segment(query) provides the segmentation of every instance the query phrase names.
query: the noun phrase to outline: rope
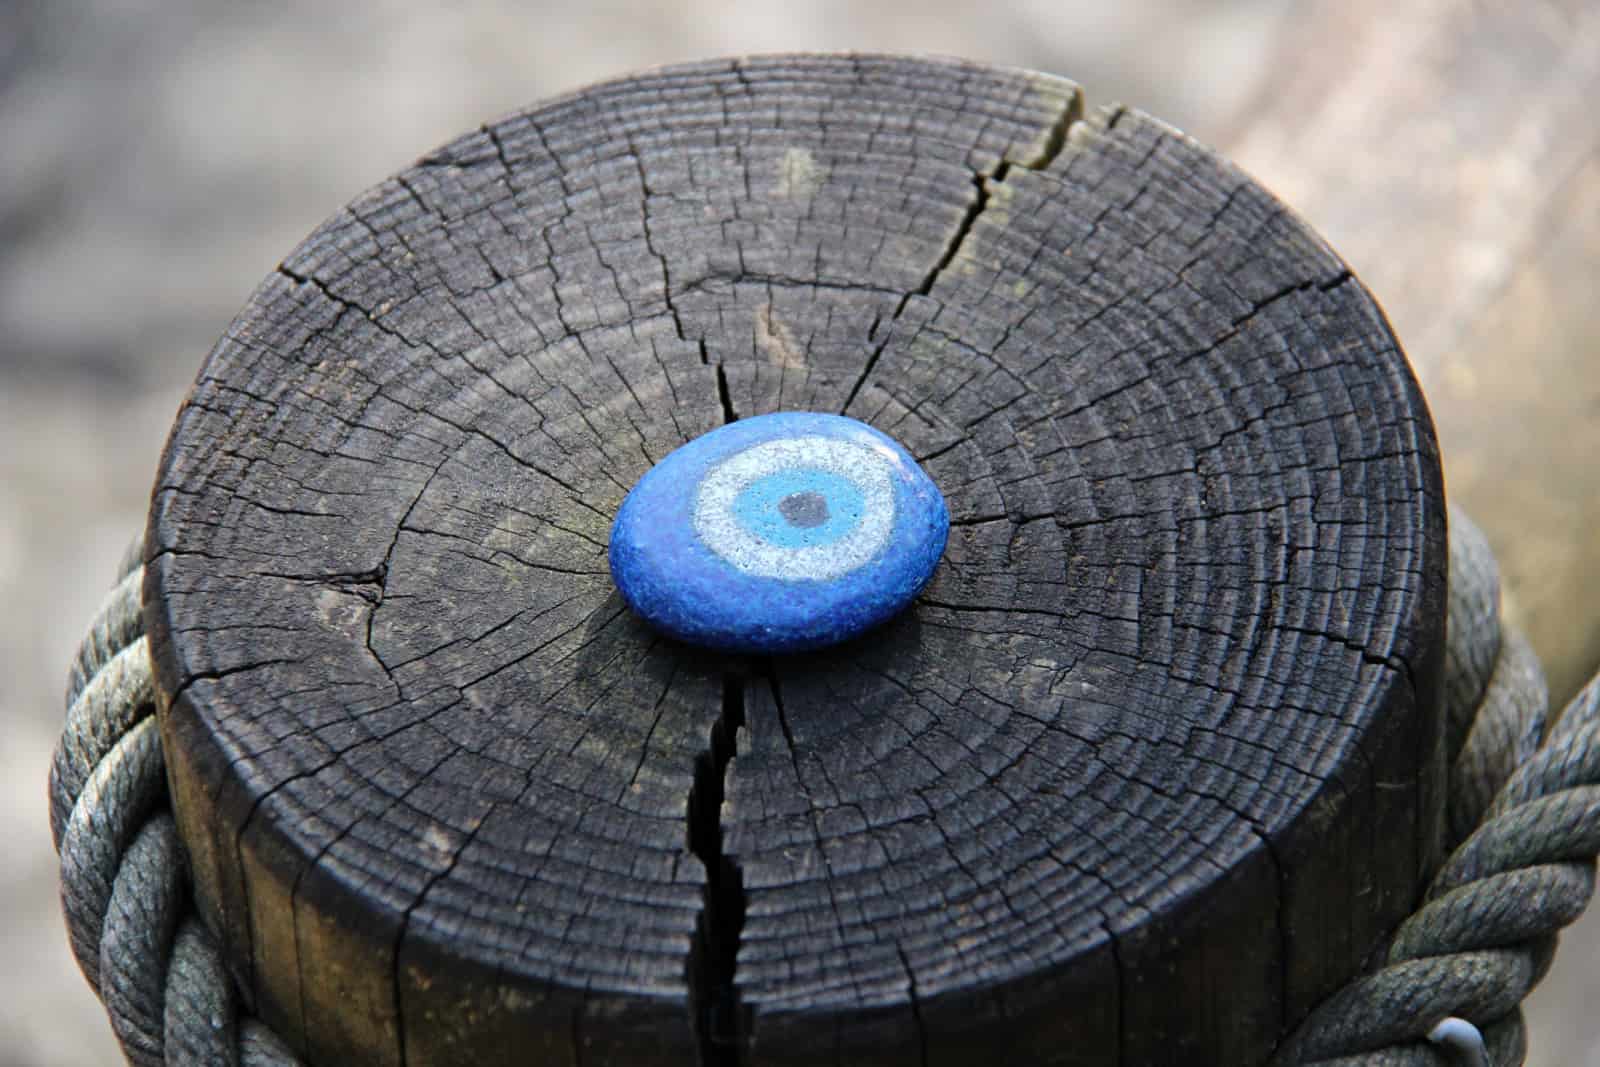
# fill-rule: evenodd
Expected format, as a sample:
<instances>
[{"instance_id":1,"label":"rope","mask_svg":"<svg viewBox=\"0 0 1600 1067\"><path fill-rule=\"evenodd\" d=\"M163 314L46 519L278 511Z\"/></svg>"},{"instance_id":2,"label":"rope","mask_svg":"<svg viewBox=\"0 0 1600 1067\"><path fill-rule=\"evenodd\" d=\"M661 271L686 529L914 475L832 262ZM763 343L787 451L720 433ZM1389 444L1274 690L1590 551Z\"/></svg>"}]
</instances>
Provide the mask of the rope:
<instances>
[{"instance_id":1,"label":"rope","mask_svg":"<svg viewBox=\"0 0 1600 1067\"><path fill-rule=\"evenodd\" d=\"M1498 571L1483 536L1464 515L1452 508L1445 694L1448 751L1452 754L1447 820L1452 851L1416 911L1395 930L1381 968L1355 979L1324 1002L1280 1045L1274 1067L1508 1067L1522 1063L1526 1048L1520 1002L1550 966L1558 931L1580 915L1594 890L1594 860L1600 849L1600 677L1589 683L1547 733L1547 696L1542 671L1525 639L1500 625ZM118 583L92 624L69 674L66 721L50 775L50 821L61 862L62 898L72 951L106 1008L128 1060L139 1067L197 1063L244 1067L300 1067L284 1041L246 1012L215 940L194 909L185 857L168 805L148 647L138 612L142 576L136 545Z\"/></svg>"},{"instance_id":2,"label":"rope","mask_svg":"<svg viewBox=\"0 0 1600 1067\"><path fill-rule=\"evenodd\" d=\"M71 946L81 970L106 1007L114 1031L131 1065L200 1064L228 1067L301 1067L282 1039L243 1011L215 939L193 910L186 860L168 805L165 766L156 725L151 667L139 609L142 574L133 551L129 563L92 624L69 674L66 721L49 776L50 825L61 862L62 901Z\"/></svg>"}]
</instances>

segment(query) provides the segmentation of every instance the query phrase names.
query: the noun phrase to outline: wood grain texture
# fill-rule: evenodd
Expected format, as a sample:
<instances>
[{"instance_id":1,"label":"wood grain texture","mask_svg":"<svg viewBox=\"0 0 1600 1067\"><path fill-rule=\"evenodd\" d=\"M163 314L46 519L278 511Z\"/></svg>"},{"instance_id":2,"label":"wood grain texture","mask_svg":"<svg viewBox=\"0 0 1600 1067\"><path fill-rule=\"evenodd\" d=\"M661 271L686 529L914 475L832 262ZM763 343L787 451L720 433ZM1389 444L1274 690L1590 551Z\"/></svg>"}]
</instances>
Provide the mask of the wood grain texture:
<instances>
[{"instance_id":1,"label":"wood grain texture","mask_svg":"<svg viewBox=\"0 0 1600 1067\"><path fill-rule=\"evenodd\" d=\"M1042 76L924 59L787 57L676 68L591 89L480 129L378 187L320 228L262 285L207 362L164 456L152 509L146 597L177 807L207 918L221 931L250 1000L316 1063L750 1064L1259 1063L1307 1008L1354 969L1415 899L1440 842L1443 514L1433 430L1405 363L1369 296L1320 240L1239 172L1157 121L1116 108L1085 115L1072 85ZM902 440L945 491L954 523L945 561L917 605L881 630L827 652L763 660L711 656L658 638L625 612L604 568L609 520L632 482L675 446L726 420L779 409L844 410Z\"/></svg>"},{"instance_id":2,"label":"wood grain texture","mask_svg":"<svg viewBox=\"0 0 1600 1067\"><path fill-rule=\"evenodd\" d=\"M1488 532L1505 577L1507 613L1529 634L1547 669L1558 706L1600 667L1600 627L1572 607L1600 599L1600 565L1591 531L1600 520L1600 467L1589 460L1600 447L1600 382L1592 372L1600 335L1591 279L1600 253L1600 126L1592 114L1600 83L1600 6L1586 0L1488 4L1467 0L1423 0L1397 5L1370 0L1316 0L1298 6L1269 78L1222 143L1228 153L1324 232L1376 294L1392 320L1436 413L1451 494Z\"/></svg>"}]
</instances>

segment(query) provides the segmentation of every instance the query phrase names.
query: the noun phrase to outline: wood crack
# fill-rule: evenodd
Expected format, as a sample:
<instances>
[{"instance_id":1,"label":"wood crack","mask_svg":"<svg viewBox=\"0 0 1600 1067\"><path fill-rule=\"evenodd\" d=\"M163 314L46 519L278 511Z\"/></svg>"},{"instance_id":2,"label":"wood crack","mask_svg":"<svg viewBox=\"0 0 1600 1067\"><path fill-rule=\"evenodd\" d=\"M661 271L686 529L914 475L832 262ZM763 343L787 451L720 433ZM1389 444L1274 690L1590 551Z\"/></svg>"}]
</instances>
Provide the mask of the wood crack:
<instances>
[{"instance_id":1,"label":"wood crack","mask_svg":"<svg viewBox=\"0 0 1600 1067\"><path fill-rule=\"evenodd\" d=\"M453 847L445 864L429 876L401 916L393 943L391 958L392 973L391 986L394 996L396 1046L400 1067L406 1067L407 1061L405 1010L405 997L401 995L402 983L402 950L415 912L420 908L435 885L447 878L456 867L465 851L470 847L484 823L494 813L497 804L490 802L459 842Z\"/></svg>"},{"instance_id":2,"label":"wood crack","mask_svg":"<svg viewBox=\"0 0 1600 1067\"><path fill-rule=\"evenodd\" d=\"M738 731L745 725L744 678L731 671L723 677L722 713L711 731L709 747L696 758L693 784L688 799L688 847L704 866L706 881L704 899L687 965L690 1010L701 1067L736 1067L742 1063L748 1013L740 1003L734 978L746 907L742 868L724 852L721 816L728 767L736 751Z\"/></svg>"},{"instance_id":3,"label":"wood crack","mask_svg":"<svg viewBox=\"0 0 1600 1067\"><path fill-rule=\"evenodd\" d=\"M1003 155L991 168L972 172L971 180L975 193L939 256L916 288L903 294L889 319L889 327L900 319L913 297L930 295L939 278L957 257L990 201L991 185L1003 183L1014 164L1032 172L1044 170L1058 157L1065 146L1072 126L1082 118L1083 96L1074 90L1047 131L1043 143L1033 155L1016 162ZM876 341L867 360L840 409L841 413L847 412L887 348L891 330L886 329L878 340L880 321L875 319L868 333L869 342Z\"/></svg>"},{"instance_id":4,"label":"wood crack","mask_svg":"<svg viewBox=\"0 0 1600 1067\"><path fill-rule=\"evenodd\" d=\"M927 1034L920 1003L918 987L914 971L903 946L897 943L896 951L907 978L907 994L911 1013L917 1032L920 1067L928 1067L929 1062Z\"/></svg>"},{"instance_id":5,"label":"wood crack","mask_svg":"<svg viewBox=\"0 0 1600 1067\"><path fill-rule=\"evenodd\" d=\"M642 155L630 141L629 155L636 167L640 190L642 238L646 249L658 264L662 279L662 302L673 324L677 338L687 344L695 344L702 365L713 366L704 336L691 339L685 328L684 321L673 297L673 282L667 256L657 247L651 223L650 201L655 194L645 171ZM737 420L731 403L722 362L718 360L714 364L719 398L726 423Z\"/></svg>"}]
</instances>

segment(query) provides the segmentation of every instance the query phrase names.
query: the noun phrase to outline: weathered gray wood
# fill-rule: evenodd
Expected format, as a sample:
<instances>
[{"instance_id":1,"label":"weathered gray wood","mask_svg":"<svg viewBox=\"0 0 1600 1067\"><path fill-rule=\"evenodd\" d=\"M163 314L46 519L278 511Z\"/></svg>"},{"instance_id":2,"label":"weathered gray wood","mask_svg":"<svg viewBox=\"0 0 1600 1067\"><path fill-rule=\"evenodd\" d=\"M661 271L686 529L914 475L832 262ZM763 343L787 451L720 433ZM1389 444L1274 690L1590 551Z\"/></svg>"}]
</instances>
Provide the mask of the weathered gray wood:
<instances>
[{"instance_id":1,"label":"weathered gray wood","mask_svg":"<svg viewBox=\"0 0 1600 1067\"><path fill-rule=\"evenodd\" d=\"M1355 968L1414 901L1440 841L1442 504L1432 427L1399 351L1364 289L1314 235L1240 173L1156 121L1115 108L1084 117L1072 86L1046 77L930 60L797 57L681 68L602 86L483 128L375 189L313 234L260 289L212 355L177 425L155 488L146 597L178 817L193 856L199 896L258 1010L318 1063L752 1064L1261 1063L1287 1027ZM710 656L659 639L625 613L604 569L608 521L632 481L674 446L724 420L782 408L845 410L900 438L945 490L955 523L945 562L916 607L878 632L829 652L761 661Z\"/></svg>"},{"instance_id":2,"label":"weathered gray wood","mask_svg":"<svg viewBox=\"0 0 1600 1067\"><path fill-rule=\"evenodd\" d=\"M1418 372L1438 422L1451 493L1489 533L1505 579L1507 610L1540 651L1558 706L1600 667L1600 633L1582 608L1600 601L1600 563L1593 531L1600 522L1599 381L1593 372L1600 331L1592 274L1600 253L1600 129L1593 108L1600 86L1600 7L1589 0L1540 0L1511 4L1434 0L1397 5L1376 0L1312 0L1297 7L1286 39L1257 98L1241 111L1237 130L1220 141L1227 152L1323 231L1381 301Z\"/></svg>"}]
</instances>

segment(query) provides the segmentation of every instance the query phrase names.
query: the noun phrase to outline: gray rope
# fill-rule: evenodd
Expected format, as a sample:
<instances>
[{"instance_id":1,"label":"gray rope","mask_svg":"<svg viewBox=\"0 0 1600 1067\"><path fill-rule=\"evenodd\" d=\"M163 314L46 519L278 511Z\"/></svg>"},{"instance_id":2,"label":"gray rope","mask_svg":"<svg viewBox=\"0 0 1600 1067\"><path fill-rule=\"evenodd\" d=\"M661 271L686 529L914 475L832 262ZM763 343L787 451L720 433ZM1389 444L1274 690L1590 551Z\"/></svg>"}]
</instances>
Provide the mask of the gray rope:
<instances>
[{"instance_id":1,"label":"gray rope","mask_svg":"<svg viewBox=\"0 0 1600 1067\"><path fill-rule=\"evenodd\" d=\"M1504 1067L1522 1063L1526 1047L1519 1002L1546 972L1556 947L1556 932L1579 916L1594 890L1594 858L1600 851L1600 678L1575 698L1545 739L1547 696L1542 671L1525 639L1500 625L1498 572L1483 536L1460 512L1452 510L1445 695L1451 771L1448 822L1454 851L1437 874L1420 908L1395 931L1382 967L1351 982L1318 1007L1283 1044L1273 1062L1281 1067ZM244 1011L214 938L194 912L183 851L167 805L164 763L155 726L149 653L138 614L142 574L135 556L89 630L69 675L66 722L50 775L51 826L61 858L62 896L71 944L85 976L100 995L130 1062L137 1065L218 1064L230 1067L299 1067L283 1040Z\"/></svg>"},{"instance_id":2,"label":"gray rope","mask_svg":"<svg viewBox=\"0 0 1600 1067\"><path fill-rule=\"evenodd\" d=\"M68 713L49 776L50 821L61 863L62 902L72 950L88 982L101 998L125 1055L137 1067L198 1064L223 1067L300 1067L282 1039L241 1011L235 987L215 940L193 911L186 860L168 807L164 760L156 726L150 658L139 615L142 573L132 552L133 561L96 616L71 668L67 693Z\"/></svg>"}]
</instances>

